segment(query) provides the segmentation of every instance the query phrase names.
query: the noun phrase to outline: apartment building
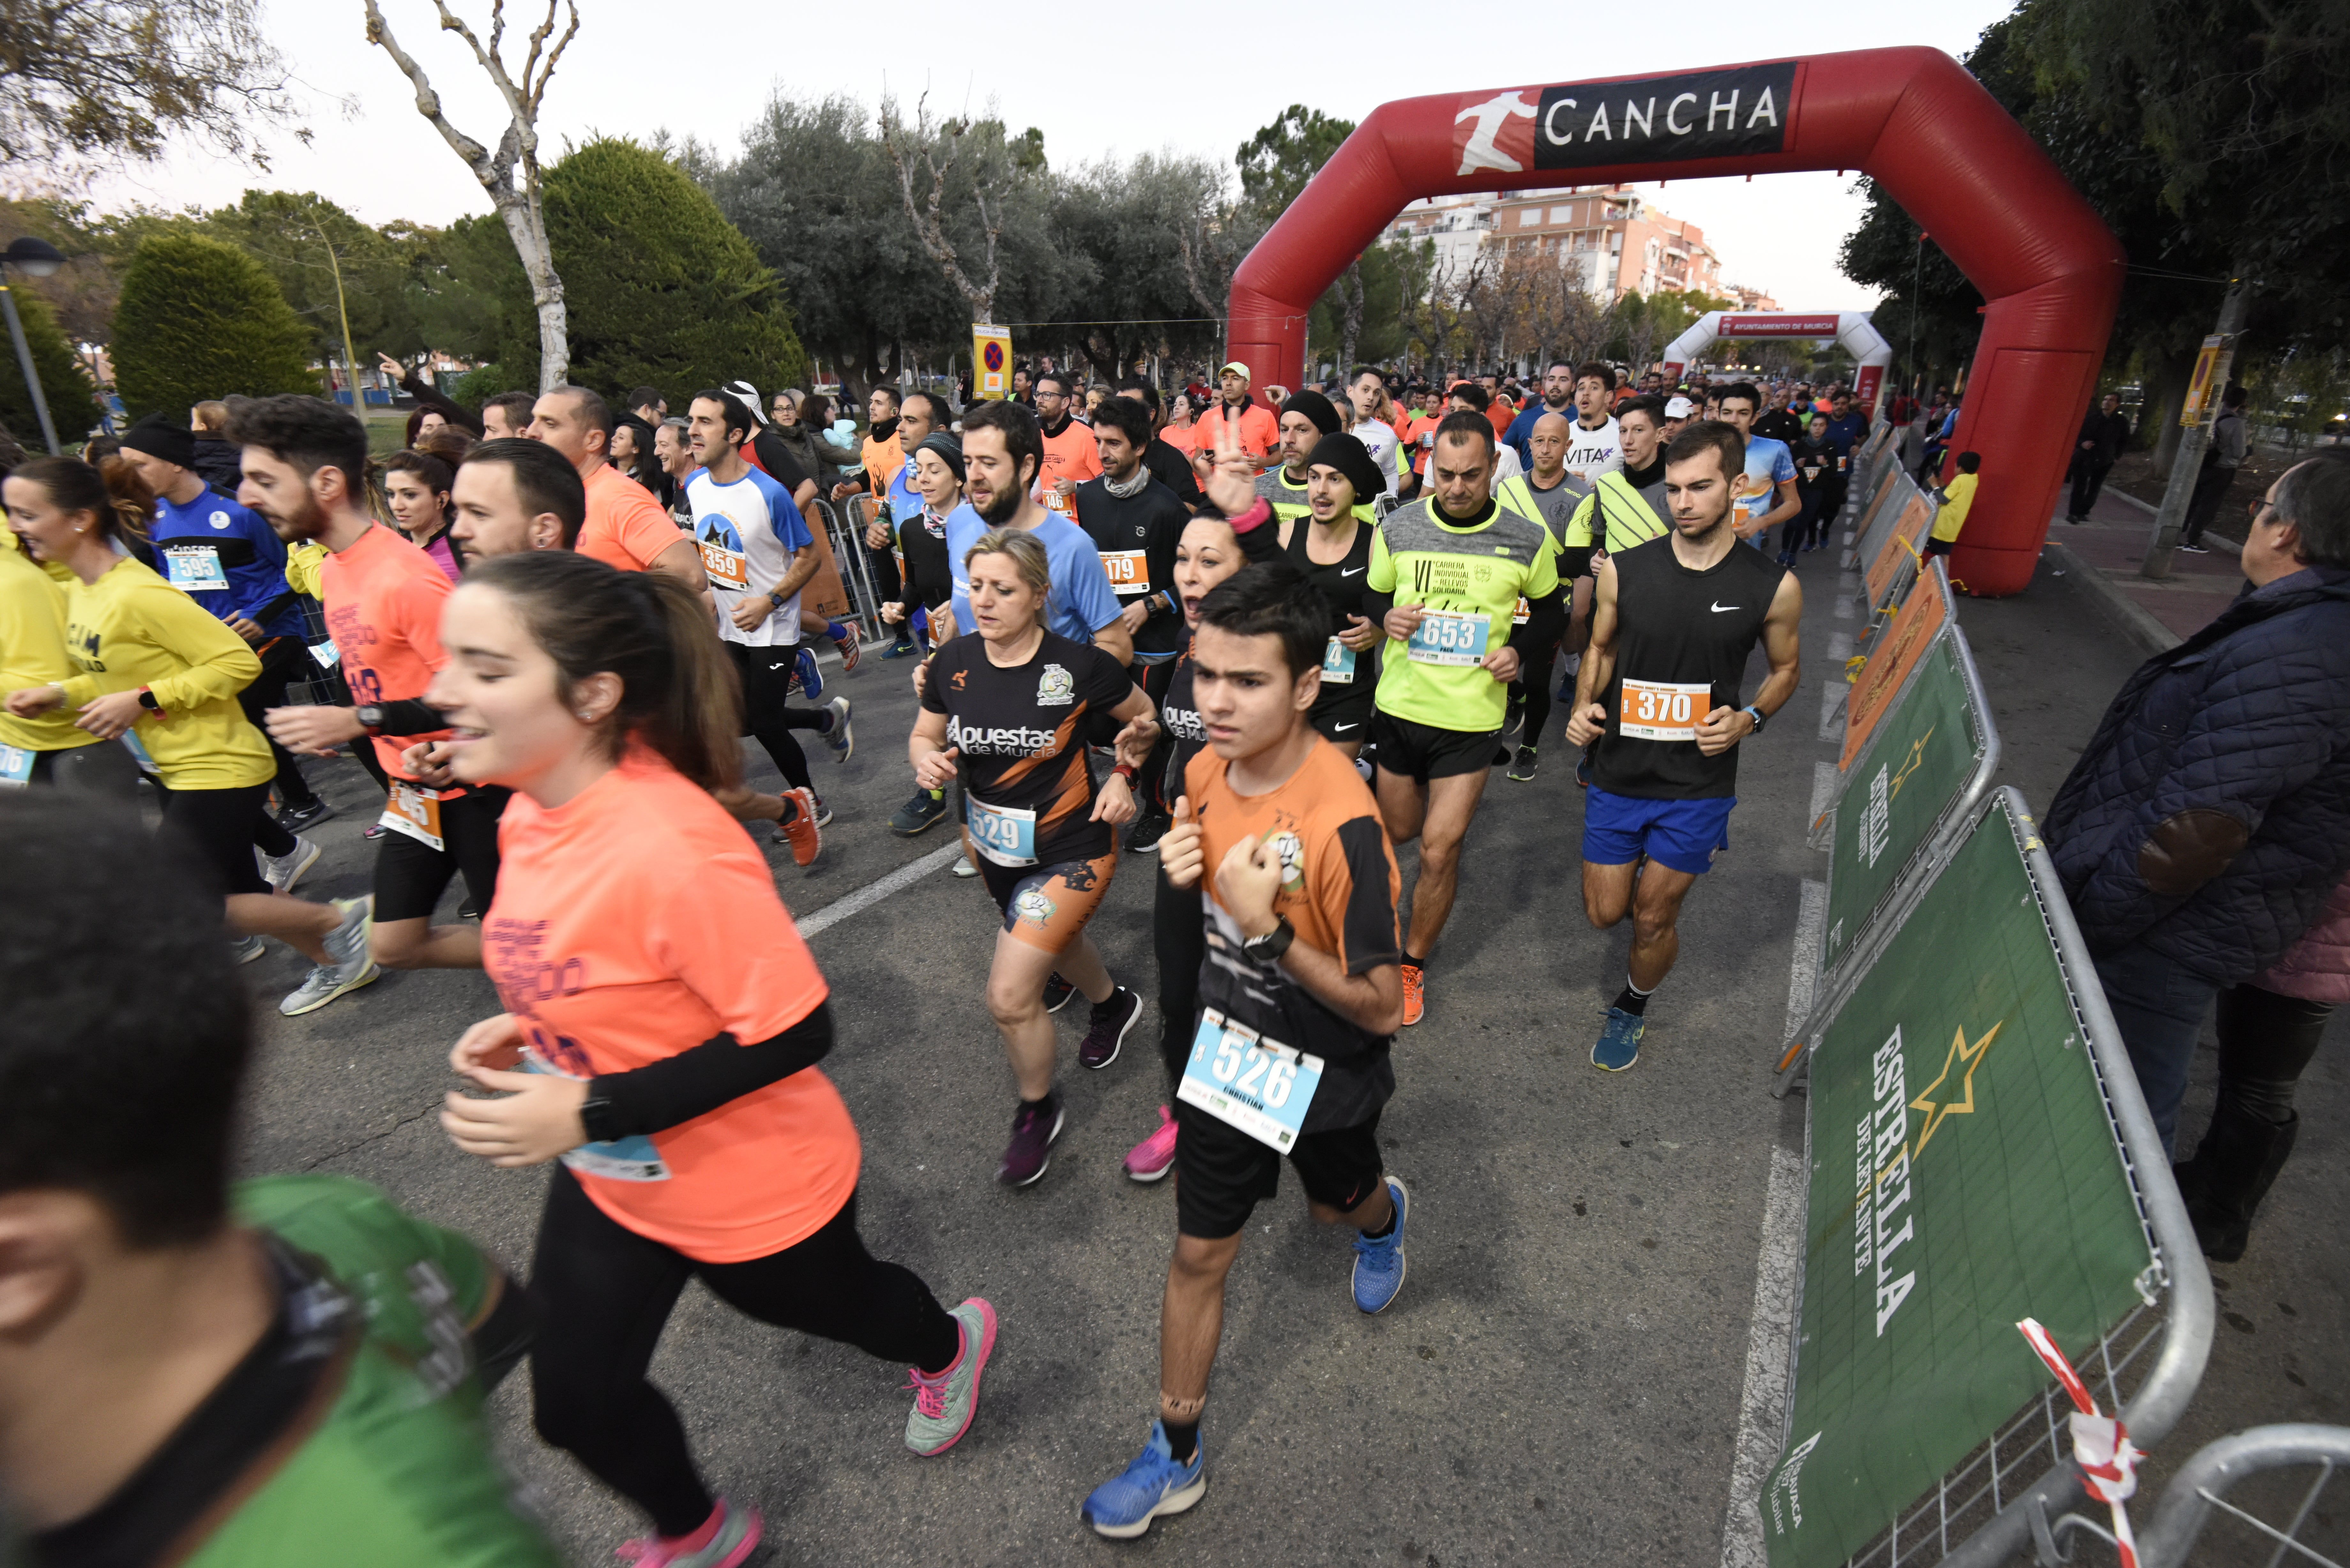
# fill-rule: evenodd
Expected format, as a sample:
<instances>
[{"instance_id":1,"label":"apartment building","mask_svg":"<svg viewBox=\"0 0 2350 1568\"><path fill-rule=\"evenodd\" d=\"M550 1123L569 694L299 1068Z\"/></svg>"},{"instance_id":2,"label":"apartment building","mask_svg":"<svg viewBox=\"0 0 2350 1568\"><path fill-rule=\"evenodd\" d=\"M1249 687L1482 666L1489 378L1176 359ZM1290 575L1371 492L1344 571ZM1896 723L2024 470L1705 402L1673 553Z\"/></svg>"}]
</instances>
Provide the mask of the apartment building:
<instances>
[{"instance_id":1,"label":"apartment building","mask_svg":"<svg viewBox=\"0 0 2350 1568\"><path fill-rule=\"evenodd\" d=\"M1433 239L1447 275L1458 276L1479 249L1489 244L1501 255L1540 254L1582 272L1587 290L1612 300L1629 293L1723 293L1721 259L1697 225L1673 216L1632 187L1611 186L1436 198L1413 203L1399 214L1388 233L1392 239Z\"/></svg>"}]
</instances>

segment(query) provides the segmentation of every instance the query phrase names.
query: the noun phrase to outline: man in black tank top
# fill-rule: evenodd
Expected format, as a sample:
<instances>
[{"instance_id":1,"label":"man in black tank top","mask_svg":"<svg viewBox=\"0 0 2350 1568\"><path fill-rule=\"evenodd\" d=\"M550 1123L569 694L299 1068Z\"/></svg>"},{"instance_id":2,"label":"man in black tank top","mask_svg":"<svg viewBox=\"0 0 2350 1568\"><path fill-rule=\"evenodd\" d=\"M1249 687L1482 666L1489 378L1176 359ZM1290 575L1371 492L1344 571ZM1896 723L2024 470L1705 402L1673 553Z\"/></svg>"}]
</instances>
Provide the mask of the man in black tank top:
<instances>
[{"instance_id":1,"label":"man in black tank top","mask_svg":"<svg viewBox=\"0 0 2350 1568\"><path fill-rule=\"evenodd\" d=\"M1631 915L1636 924L1627 986L1611 1007L1591 1060L1606 1071L1628 1069L1638 1058L1647 1000L1670 969L1678 952L1677 921L1681 900L1727 841L1726 824L1734 805L1738 744L1792 697L1799 681L1800 586L1793 574L1755 550L1741 548L1732 526L1732 481L1744 471L1744 441L1733 426L1707 421L1684 429L1666 452L1666 493L1674 520L1668 535L1607 556L1598 569L1591 641L1580 670L1568 738L1578 746L1597 741L1586 805L1583 888L1586 914L1595 928L1607 930ZM1758 640L1764 645L1772 670L1750 703L1740 691L1745 664Z\"/></svg>"}]
</instances>

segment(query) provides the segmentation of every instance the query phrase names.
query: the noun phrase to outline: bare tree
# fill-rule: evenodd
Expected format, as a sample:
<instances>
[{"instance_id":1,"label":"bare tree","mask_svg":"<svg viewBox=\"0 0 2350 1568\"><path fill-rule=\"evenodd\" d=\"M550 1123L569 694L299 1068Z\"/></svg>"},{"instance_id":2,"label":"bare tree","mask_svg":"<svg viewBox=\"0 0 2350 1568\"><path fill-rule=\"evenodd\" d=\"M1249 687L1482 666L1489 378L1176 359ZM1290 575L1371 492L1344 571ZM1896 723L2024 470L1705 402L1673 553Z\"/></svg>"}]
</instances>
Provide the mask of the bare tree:
<instances>
[{"instance_id":1,"label":"bare tree","mask_svg":"<svg viewBox=\"0 0 2350 1568\"><path fill-rule=\"evenodd\" d=\"M1440 373L1462 348L1461 337L1489 288L1492 253L1481 244L1464 266L1447 257L1436 256L1433 242L1422 242L1431 258L1428 270L1428 286L1424 296L1408 307L1413 321L1413 333L1430 359L1431 372Z\"/></svg>"},{"instance_id":2,"label":"bare tree","mask_svg":"<svg viewBox=\"0 0 2350 1568\"><path fill-rule=\"evenodd\" d=\"M967 301L976 323L991 323L1001 278L999 243L1004 223L1004 205L999 186L1005 172L983 141L987 123L951 119L934 125L927 114L927 92L918 101L916 123L910 130L892 99L884 99L880 115L883 140L898 172L905 207L924 251L939 265L946 279ZM942 211L949 178L961 161L969 174L983 245L976 283L964 268L960 252L948 234ZM915 164L918 159L928 176L928 193L917 201ZM967 143L974 144L966 161Z\"/></svg>"},{"instance_id":3,"label":"bare tree","mask_svg":"<svg viewBox=\"0 0 2350 1568\"><path fill-rule=\"evenodd\" d=\"M502 57L504 0L493 0L489 42L486 49L468 25L451 11L445 0L434 0L442 29L457 33L470 47L505 103L510 119L494 151L455 128L444 115L440 99L422 67L401 48L386 25L376 0L364 0L369 41L383 47L415 86L417 107L472 171L502 218L530 282L540 330L542 391L564 383L568 374L567 317L563 284L555 268L546 226L536 120L546 88L561 56L580 27L576 0L547 0L546 18L530 33L528 51L517 82ZM559 5L568 10L567 26L555 38Z\"/></svg>"}]
</instances>

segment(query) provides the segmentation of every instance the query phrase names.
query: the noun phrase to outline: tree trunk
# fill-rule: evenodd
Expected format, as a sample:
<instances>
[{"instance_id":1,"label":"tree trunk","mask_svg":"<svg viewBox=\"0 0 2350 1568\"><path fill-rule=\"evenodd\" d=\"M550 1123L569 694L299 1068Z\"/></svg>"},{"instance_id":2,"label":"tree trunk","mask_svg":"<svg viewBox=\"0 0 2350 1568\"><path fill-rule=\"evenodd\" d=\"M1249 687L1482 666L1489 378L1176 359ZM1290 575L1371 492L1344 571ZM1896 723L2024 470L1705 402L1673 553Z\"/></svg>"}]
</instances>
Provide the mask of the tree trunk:
<instances>
[{"instance_id":1,"label":"tree trunk","mask_svg":"<svg viewBox=\"0 0 2350 1568\"><path fill-rule=\"evenodd\" d=\"M2153 467L2156 477L2168 478L2184 431L2178 418L2200 345L2196 348L2162 356L2141 409L2137 439L2142 444L2146 436L2145 421L2149 419L2158 421L2153 450Z\"/></svg>"},{"instance_id":2,"label":"tree trunk","mask_svg":"<svg viewBox=\"0 0 2350 1568\"><path fill-rule=\"evenodd\" d=\"M513 191L495 202L531 285L541 343L540 392L546 392L568 382L567 311L562 281L553 266L541 206L533 195Z\"/></svg>"}]
</instances>

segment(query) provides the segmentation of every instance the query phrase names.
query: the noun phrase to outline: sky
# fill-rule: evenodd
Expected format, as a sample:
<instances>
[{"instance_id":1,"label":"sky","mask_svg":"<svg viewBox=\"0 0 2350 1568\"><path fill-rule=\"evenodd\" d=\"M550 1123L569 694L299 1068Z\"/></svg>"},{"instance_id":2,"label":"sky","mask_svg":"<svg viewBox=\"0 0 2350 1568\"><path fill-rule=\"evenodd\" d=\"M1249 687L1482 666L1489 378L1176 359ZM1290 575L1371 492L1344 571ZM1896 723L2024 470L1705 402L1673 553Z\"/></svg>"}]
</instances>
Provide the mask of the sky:
<instances>
[{"instance_id":1,"label":"sky","mask_svg":"<svg viewBox=\"0 0 2350 1568\"><path fill-rule=\"evenodd\" d=\"M1217 26L1218 10L1079 10L1052 27L1025 25L1032 10L901 2L879 26L846 12L744 5L724 27L714 63L697 29L644 0L580 0L580 28L548 89L539 120L543 159L594 134L694 138L730 158L770 95L847 94L872 106L887 92L953 113L993 104L1011 128L1038 127L1056 167L1167 150L1231 160L1236 148L1293 101L1356 120L1391 98L1701 67L1772 56L1794 36L1826 44L1831 28L1790 28L1765 5L1596 5L1556 1L1482 13L1471 47L1424 47L1444 10L1386 0L1355 0L1297 36L1295 49L1268 29ZM433 225L489 206L473 175L414 107L412 89L387 55L366 43L362 0L263 0L264 23L307 103L311 144L273 132L268 172L189 150L96 185L98 204L223 205L251 187L315 192L376 224L401 217ZM1674 182L1651 202L1704 229L1731 282L1765 290L1788 310L1867 309L1876 295L1840 275L1836 250L1864 210L1850 176L1819 173ZM501 105L460 37L440 31L431 0L378 0L393 35L430 72L452 122L480 141L494 142L504 126ZM1962 56L2011 0L1947 0L1938 5L1841 8L1832 32L1837 48L1925 45ZM544 0L510 0L509 60ZM481 32L491 0L449 0Z\"/></svg>"}]
</instances>

